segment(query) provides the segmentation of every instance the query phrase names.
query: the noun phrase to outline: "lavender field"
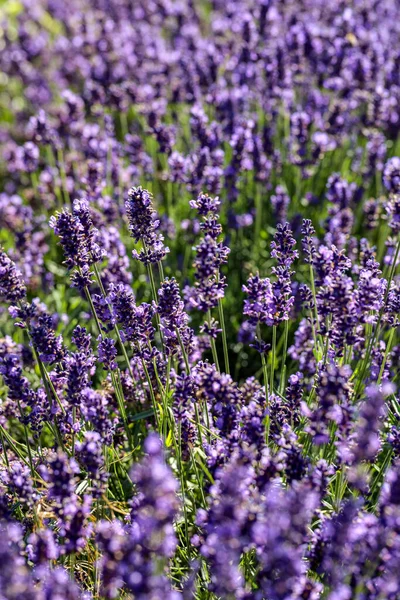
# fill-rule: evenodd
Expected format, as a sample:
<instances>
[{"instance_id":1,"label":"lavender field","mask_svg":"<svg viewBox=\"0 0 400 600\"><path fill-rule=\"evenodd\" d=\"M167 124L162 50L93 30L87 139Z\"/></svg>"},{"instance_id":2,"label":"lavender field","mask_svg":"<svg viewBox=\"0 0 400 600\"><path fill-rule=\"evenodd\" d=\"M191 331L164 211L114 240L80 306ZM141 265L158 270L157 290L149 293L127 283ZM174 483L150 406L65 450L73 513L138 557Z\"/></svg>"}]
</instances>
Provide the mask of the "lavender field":
<instances>
[{"instance_id":1,"label":"lavender field","mask_svg":"<svg viewBox=\"0 0 400 600\"><path fill-rule=\"evenodd\" d=\"M400 600L400 0L0 0L0 600Z\"/></svg>"}]
</instances>

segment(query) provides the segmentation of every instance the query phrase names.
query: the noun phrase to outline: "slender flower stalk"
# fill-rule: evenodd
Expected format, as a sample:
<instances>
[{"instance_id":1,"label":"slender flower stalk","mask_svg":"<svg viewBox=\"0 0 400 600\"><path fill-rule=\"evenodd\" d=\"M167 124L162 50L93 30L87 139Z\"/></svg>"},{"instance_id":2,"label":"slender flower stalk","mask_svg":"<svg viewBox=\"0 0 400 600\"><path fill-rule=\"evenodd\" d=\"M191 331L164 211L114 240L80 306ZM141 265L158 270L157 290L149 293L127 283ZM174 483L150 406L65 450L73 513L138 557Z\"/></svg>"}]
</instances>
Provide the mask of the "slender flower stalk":
<instances>
[{"instance_id":1,"label":"slender flower stalk","mask_svg":"<svg viewBox=\"0 0 400 600\"><path fill-rule=\"evenodd\" d=\"M270 388L272 394L274 390L274 372L275 368L276 352L276 341L277 337L276 326L274 325L272 329L272 341L271 360L270 381Z\"/></svg>"}]
</instances>

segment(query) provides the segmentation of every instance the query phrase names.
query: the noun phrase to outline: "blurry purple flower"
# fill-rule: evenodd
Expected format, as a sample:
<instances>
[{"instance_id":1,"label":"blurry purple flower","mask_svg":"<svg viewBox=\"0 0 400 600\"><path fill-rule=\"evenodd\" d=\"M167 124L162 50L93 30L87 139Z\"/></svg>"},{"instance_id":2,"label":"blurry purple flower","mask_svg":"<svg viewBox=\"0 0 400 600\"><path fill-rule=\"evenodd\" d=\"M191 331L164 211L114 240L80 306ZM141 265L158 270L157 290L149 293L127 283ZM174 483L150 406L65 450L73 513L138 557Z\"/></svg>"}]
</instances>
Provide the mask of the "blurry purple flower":
<instances>
[{"instance_id":1,"label":"blurry purple flower","mask_svg":"<svg viewBox=\"0 0 400 600\"><path fill-rule=\"evenodd\" d=\"M400 193L400 157L395 156L388 160L384 167L383 176L383 182L387 190L391 193L395 194Z\"/></svg>"}]
</instances>

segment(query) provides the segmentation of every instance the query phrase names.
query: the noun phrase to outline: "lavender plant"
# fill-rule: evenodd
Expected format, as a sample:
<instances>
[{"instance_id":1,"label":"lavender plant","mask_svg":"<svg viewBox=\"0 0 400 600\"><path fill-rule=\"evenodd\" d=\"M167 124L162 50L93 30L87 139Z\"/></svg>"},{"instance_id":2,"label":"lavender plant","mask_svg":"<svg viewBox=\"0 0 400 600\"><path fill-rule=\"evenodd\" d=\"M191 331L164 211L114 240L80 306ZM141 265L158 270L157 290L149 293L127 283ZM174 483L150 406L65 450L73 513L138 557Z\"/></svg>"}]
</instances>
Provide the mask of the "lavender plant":
<instances>
[{"instance_id":1,"label":"lavender plant","mask_svg":"<svg viewBox=\"0 0 400 600\"><path fill-rule=\"evenodd\" d=\"M0 53L0 538L0 598L6 600L114 599L185 600L395 600L400 597L400 400L399 396L400 250L400 98L398 3L392 0L354 2L250 0L199 2L131 0L1 2Z\"/></svg>"}]
</instances>

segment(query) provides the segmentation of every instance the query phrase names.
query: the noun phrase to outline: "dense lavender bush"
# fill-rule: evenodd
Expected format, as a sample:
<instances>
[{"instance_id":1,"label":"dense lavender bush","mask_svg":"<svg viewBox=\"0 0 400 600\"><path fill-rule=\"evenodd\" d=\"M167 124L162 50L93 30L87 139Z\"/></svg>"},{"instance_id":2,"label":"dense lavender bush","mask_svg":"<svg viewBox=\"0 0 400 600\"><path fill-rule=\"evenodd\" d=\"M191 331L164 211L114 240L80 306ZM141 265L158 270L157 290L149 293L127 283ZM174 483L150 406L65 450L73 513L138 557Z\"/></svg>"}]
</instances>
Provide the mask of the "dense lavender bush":
<instances>
[{"instance_id":1,"label":"dense lavender bush","mask_svg":"<svg viewBox=\"0 0 400 600\"><path fill-rule=\"evenodd\" d=\"M0 24L0 599L287 600L397 600L400 596L400 400L399 396L400 234L400 6L397 0L225 0L94 0L1 2Z\"/></svg>"}]
</instances>

